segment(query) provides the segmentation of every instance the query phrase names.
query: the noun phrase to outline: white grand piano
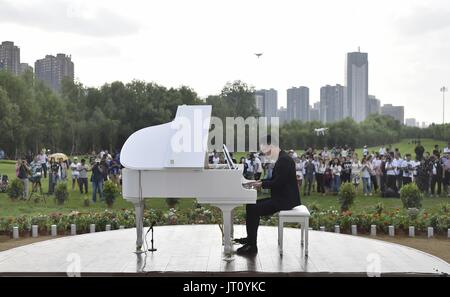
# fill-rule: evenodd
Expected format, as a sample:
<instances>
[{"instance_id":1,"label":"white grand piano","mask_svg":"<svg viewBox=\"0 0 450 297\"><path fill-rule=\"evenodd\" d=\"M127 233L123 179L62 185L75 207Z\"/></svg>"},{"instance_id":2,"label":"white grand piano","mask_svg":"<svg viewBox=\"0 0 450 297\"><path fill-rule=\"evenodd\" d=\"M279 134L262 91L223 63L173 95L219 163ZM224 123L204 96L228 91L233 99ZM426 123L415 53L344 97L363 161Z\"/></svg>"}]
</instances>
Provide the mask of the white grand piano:
<instances>
[{"instance_id":1,"label":"white grand piano","mask_svg":"<svg viewBox=\"0 0 450 297\"><path fill-rule=\"evenodd\" d=\"M144 199L173 197L174 198L196 198L199 204L209 204L221 209L223 216L223 238L225 255L230 255L233 250L231 241L233 227L232 210L239 205L256 203L257 195L256 190L242 186L248 181L243 177L241 169L230 166L226 168L212 168L208 163L207 148L212 107L208 105L178 106L175 119L171 122L142 129L132 134L125 143L121 151L121 162L124 167L122 173L123 197L135 205L137 237L136 246L136 252L142 251L143 241L143 221Z\"/></svg>"}]
</instances>

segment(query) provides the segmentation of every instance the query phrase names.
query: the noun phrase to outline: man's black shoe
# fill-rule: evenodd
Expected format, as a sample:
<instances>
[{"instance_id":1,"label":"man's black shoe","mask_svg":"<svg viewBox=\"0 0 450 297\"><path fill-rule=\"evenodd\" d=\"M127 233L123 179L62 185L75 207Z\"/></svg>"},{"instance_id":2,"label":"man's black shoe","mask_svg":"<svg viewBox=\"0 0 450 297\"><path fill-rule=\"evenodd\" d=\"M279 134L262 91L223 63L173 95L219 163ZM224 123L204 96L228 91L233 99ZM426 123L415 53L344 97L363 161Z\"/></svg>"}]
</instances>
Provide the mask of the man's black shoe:
<instances>
[{"instance_id":1,"label":"man's black shoe","mask_svg":"<svg viewBox=\"0 0 450 297\"><path fill-rule=\"evenodd\" d=\"M244 245L248 243L248 239L246 238L237 238L239 239L234 239L234 242L240 244L244 244Z\"/></svg>"},{"instance_id":2,"label":"man's black shoe","mask_svg":"<svg viewBox=\"0 0 450 297\"><path fill-rule=\"evenodd\" d=\"M245 244L245 245L238 249L237 249L236 253L237 255L246 256L252 256L257 254L258 250L256 246L248 244Z\"/></svg>"}]
</instances>

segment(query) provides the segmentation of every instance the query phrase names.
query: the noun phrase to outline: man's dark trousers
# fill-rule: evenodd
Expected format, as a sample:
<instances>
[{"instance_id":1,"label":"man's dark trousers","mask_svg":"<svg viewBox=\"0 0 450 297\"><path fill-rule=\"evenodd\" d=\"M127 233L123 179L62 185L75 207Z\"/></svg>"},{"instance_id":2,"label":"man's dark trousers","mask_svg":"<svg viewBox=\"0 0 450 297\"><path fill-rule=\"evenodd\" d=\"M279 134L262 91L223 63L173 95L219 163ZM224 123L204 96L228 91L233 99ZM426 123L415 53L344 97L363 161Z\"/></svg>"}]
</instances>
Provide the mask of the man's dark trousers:
<instances>
[{"instance_id":1,"label":"man's dark trousers","mask_svg":"<svg viewBox=\"0 0 450 297\"><path fill-rule=\"evenodd\" d=\"M275 204L273 199L269 198L259 199L256 204L246 204L246 227L248 239L249 244L256 245L257 237L257 232L259 225L261 215L262 216L266 216L274 214L280 210Z\"/></svg>"}]
</instances>

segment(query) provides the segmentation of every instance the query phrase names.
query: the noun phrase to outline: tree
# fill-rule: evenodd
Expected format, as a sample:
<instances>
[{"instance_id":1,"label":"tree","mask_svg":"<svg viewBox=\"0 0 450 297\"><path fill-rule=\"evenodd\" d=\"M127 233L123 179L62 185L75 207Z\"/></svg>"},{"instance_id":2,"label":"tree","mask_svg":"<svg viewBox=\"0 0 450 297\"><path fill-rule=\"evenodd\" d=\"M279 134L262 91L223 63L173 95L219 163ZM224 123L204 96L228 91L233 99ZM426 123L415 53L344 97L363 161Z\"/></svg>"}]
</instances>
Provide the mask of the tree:
<instances>
[{"instance_id":1,"label":"tree","mask_svg":"<svg viewBox=\"0 0 450 297\"><path fill-rule=\"evenodd\" d=\"M207 104L211 104L213 107L213 115L225 120L226 117L234 117L239 116L245 118L252 116L257 117L259 113L256 107L255 100L255 89L238 80L236 81L227 83L222 90L220 95L210 96L206 99Z\"/></svg>"},{"instance_id":2,"label":"tree","mask_svg":"<svg viewBox=\"0 0 450 297\"><path fill-rule=\"evenodd\" d=\"M43 148L48 148L73 154L83 154L92 150L105 149L111 150L120 149L126 140L133 132L146 127L168 122L174 118L178 106L184 104L204 104L195 91L187 86L176 88L167 88L152 82L136 80L126 84L119 81L106 84L98 88L87 87L78 82L74 82L68 79L63 79L61 93L55 93L42 82L34 79L32 73L16 76L4 71L0 71L0 145L9 157L17 157L29 151L38 152ZM433 124L425 129L407 127L390 117L371 114L364 122L357 123L350 119L326 125L329 129L325 136L317 136L313 130L324 125L318 122L290 122L280 127L280 140L283 148L299 148L348 145L354 147L392 143L404 138L431 138L450 141L450 124L442 125ZM259 113L255 104L255 93L254 88L239 80L226 84L219 94L208 96L205 103L212 105L212 114L224 120L228 117L258 117Z\"/></svg>"}]
</instances>

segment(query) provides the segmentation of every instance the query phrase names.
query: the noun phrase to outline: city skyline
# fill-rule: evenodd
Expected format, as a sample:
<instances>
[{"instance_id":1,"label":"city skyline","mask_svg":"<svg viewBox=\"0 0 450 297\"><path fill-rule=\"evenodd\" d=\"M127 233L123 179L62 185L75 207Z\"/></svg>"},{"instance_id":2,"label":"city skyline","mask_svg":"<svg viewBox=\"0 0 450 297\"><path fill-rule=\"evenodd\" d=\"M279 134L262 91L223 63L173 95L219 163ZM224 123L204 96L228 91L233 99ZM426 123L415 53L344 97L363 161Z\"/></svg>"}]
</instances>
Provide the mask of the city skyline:
<instances>
[{"instance_id":1,"label":"city skyline","mask_svg":"<svg viewBox=\"0 0 450 297\"><path fill-rule=\"evenodd\" d=\"M349 117L358 122L364 121L367 116L371 114L389 115L404 124L412 127L410 118L406 123L404 115L404 106L394 106L390 104L381 105L381 101L374 96L368 94L368 53L361 53L359 48L357 52L347 53L345 78L347 85L342 87L339 83L334 86L327 85L320 88L320 101L315 103L311 106L309 100L309 88L304 86L290 88L286 90L287 96L287 107L278 107L278 91L272 88L268 89L255 90L255 105L261 115L268 117L279 117L281 123L298 120L304 122L315 120L325 124L339 121ZM34 72L36 79L43 81L47 86L57 92L61 91L61 81L68 76L72 81L74 78L74 64L71 60L71 56L59 52L56 56L48 55L41 59L36 60L34 69L27 63L20 63L20 48L11 41L3 41L0 45L0 70L4 69L16 75L20 75L28 71Z\"/></svg>"},{"instance_id":2,"label":"city skyline","mask_svg":"<svg viewBox=\"0 0 450 297\"><path fill-rule=\"evenodd\" d=\"M358 1L318 1L303 3L296 1L286 1L282 6L263 1L230 2L224 3L205 1L190 2L174 1L135 1L133 5L123 6L120 1L32 1L1 1L0 21L3 30L1 40L13 40L21 49L22 61L30 64L50 53L61 52L71 54L77 67L76 78L86 86L98 87L116 80L127 82L136 79L155 82L168 87L190 86L202 97L219 93L226 82L239 79L259 89L278 89L278 107L286 106L286 90L293 86L308 86L310 90L310 105L320 100L320 87L327 85L346 84L344 74L346 53L359 50L369 53L369 94L374 94L385 103L405 106L405 118L415 118L421 121L442 123L442 95L439 90L443 85L450 86L450 58L448 54L450 42L444 38L450 32L449 1L380 1L362 4ZM275 17L273 22L256 22L252 15L261 19ZM258 60L254 52L265 52ZM314 18L317 13L321 15L321 21ZM295 40L294 35L301 37Z\"/></svg>"},{"instance_id":3,"label":"city skyline","mask_svg":"<svg viewBox=\"0 0 450 297\"><path fill-rule=\"evenodd\" d=\"M325 124L339 121L349 117L358 122L364 121L369 114L378 114L390 116L407 126L417 126L411 122L416 122L416 118L409 118L405 120L405 107L388 104L381 105L381 100L372 95L368 95L368 54L360 52L359 48L357 52L347 53L345 74L347 86L338 85L334 86L327 85L320 88L320 101L316 102L311 106L309 99L309 88L304 86L290 88L286 90L287 96L287 107L278 107L278 91L272 88L255 90L255 105L261 115L269 118L278 116L281 123L298 120L304 122L315 120ZM15 45L13 41L3 41L0 45L0 70L6 70L16 75L20 75L28 71L34 72L36 79L43 81L47 86L57 92L61 90L61 81L68 76L72 81L74 78L74 64L71 60L71 55L60 53L55 56L49 55L35 61L35 69L27 63L20 62L20 47ZM422 128L427 127L429 123L422 122Z\"/></svg>"},{"instance_id":4,"label":"city skyline","mask_svg":"<svg viewBox=\"0 0 450 297\"><path fill-rule=\"evenodd\" d=\"M388 104L381 105L381 101L373 95L368 95L368 54L360 52L359 48L357 52L347 53L345 78L347 85L342 87L339 83L334 86L327 85L320 88L320 101L313 103L314 107L309 102L309 88L305 86L293 87L286 90L287 96L287 107L278 106L278 90L272 89L265 89L255 90L255 105L261 115L268 117L279 117L281 123L298 120L304 122L315 120L320 121L325 124L339 121L349 117L358 122L363 121L368 115L373 114L389 115L404 125L411 126L411 120L417 121L413 118L405 119L405 107ZM74 80L74 64L71 60L71 55L60 53L55 56L49 55L35 61L35 69L27 63L20 62L20 47L15 45L13 41L3 41L0 45L0 70L5 69L17 76L29 71L34 72L36 79L43 81L47 86L57 92L61 89L61 81L67 77ZM422 122L422 129L430 123Z\"/></svg>"},{"instance_id":5,"label":"city skyline","mask_svg":"<svg viewBox=\"0 0 450 297\"><path fill-rule=\"evenodd\" d=\"M68 78L74 81L74 64L71 60L71 56L63 53L59 53L55 56L50 54L46 54L44 58L38 59L34 62L34 68L27 63L21 62L20 47L12 41L2 41L0 44L0 70L4 70L16 75L21 75L29 71L34 74L35 78L43 82L54 91L59 92L61 91L61 84L64 78Z\"/></svg>"}]
</instances>

